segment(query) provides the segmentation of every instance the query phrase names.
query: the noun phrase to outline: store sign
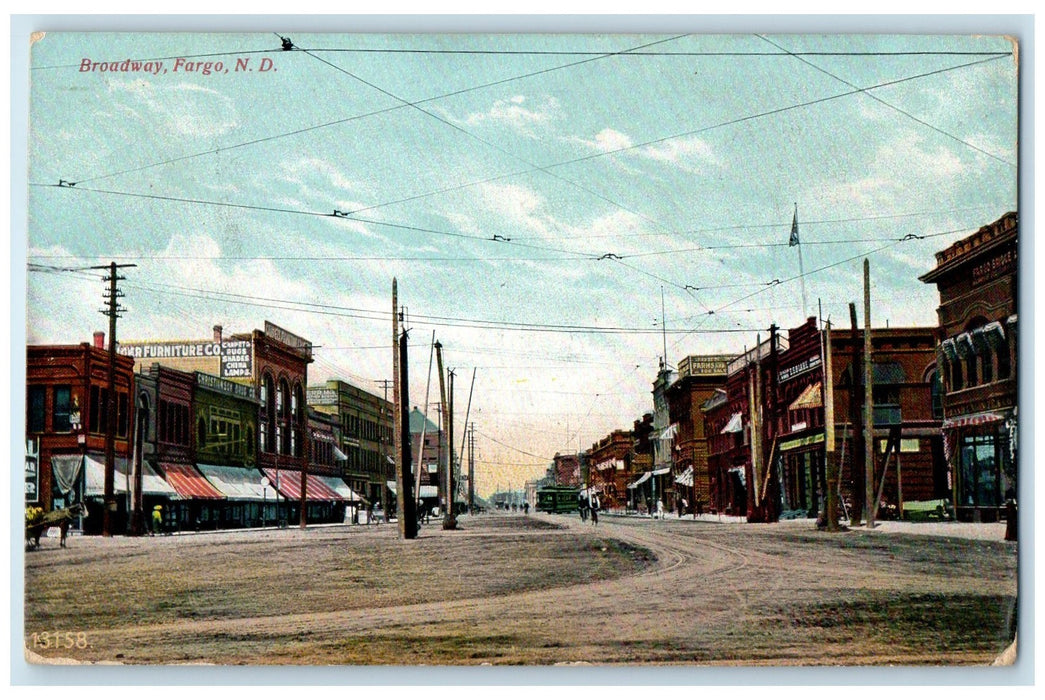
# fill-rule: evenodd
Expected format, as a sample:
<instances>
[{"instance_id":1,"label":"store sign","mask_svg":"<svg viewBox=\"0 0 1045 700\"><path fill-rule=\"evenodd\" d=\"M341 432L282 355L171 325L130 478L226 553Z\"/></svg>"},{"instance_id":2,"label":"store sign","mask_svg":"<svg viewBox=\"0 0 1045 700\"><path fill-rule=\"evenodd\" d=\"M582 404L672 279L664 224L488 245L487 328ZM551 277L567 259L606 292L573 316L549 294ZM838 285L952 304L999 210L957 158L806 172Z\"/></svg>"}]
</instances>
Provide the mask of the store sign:
<instances>
[{"instance_id":1,"label":"store sign","mask_svg":"<svg viewBox=\"0 0 1045 700\"><path fill-rule=\"evenodd\" d=\"M982 263L975 266L972 272L972 283L974 287L978 286L990 280L1015 270L1016 258L1016 251L1011 249L995 256Z\"/></svg>"},{"instance_id":2,"label":"store sign","mask_svg":"<svg viewBox=\"0 0 1045 700\"><path fill-rule=\"evenodd\" d=\"M208 340L204 341L124 342L118 344L119 353L143 362L168 359L215 359L219 360L220 376L231 378L250 378L252 374L252 349L250 340L229 340L219 341Z\"/></svg>"},{"instance_id":3,"label":"store sign","mask_svg":"<svg viewBox=\"0 0 1045 700\"><path fill-rule=\"evenodd\" d=\"M338 391L327 388L307 388L307 403L312 406L327 405L336 405L338 402Z\"/></svg>"},{"instance_id":4,"label":"store sign","mask_svg":"<svg viewBox=\"0 0 1045 700\"><path fill-rule=\"evenodd\" d=\"M228 378L252 378L252 345L250 340L226 340L221 342L220 363L220 376Z\"/></svg>"},{"instance_id":5,"label":"store sign","mask_svg":"<svg viewBox=\"0 0 1045 700\"><path fill-rule=\"evenodd\" d=\"M696 355L683 358L679 363L678 371L680 377L721 376L727 375L727 365L735 357L727 355Z\"/></svg>"},{"instance_id":6,"label":"store sign","mask_svg":"<svg viewBox=\"0 0 1045 700\"><path fill-rule=\"evenodd\" d=\"M26 444L25 469L25 499L27 503L35 503L39 501L39 453L37 441L29 439Z\"/></svg>"},{"instance_id":7,"label":"store sign","mask_svg":"<svg viewBox=\"0 0 1045 700\"><path fill-rule=\"evenodd\" d=\"M819 355L815 355L790 367L781 370L778 374L778 382L782 383L807 372L817 368L821 365L821 359Z\"/></svg>"},{"instance_id":8,"label":"store sign","mask_svg":"<svg viewBox=\"0 0 1045 700\"><path fill-rule=\"evenodd\" d=\"M310 351L312 346L311 342L284 329L266 320L264 331L267 337L295 349Z\"/></svg>"},{"instance_id":9,"label":"store sign","mask_svg":"<svg viewBox=\"0 0 1045 700\"><path fill-rule=\"evenodd\" d=\"M227 395L239 398L254 399L254 386L241 384L201 372L195 372L196 378L197 386Z\"/></svg>"}]
</instances>

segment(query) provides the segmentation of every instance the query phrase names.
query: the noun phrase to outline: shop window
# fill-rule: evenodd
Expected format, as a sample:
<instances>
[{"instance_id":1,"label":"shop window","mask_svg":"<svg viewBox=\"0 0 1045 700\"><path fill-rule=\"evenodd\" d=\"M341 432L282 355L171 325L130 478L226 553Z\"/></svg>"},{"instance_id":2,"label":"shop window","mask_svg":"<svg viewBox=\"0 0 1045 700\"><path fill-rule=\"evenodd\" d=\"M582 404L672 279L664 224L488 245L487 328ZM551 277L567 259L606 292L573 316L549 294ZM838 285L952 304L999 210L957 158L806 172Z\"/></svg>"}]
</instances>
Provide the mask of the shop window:
<instances>
[{"instance_id":1,"label":"shop window","mask_svg":"<svg viewBox=\"0 0 1045 700\"><path fill-rule=\"evenodd\" d=\"M1008 338L1007 337L1000 340L996 349L998 361L998 380L1008 379L1011 375L1011 371L1010 350Z\"/></svg>"},{"instance_id":2,"label":"shop window","mask_svg":"<svg viewBox=\"0 0 1045 700\"><path fill-rule=\"evenodd\" d=\"M72 428L70 416L71 412L71 388L68 386L54 386L54 403L52 413L52 428L53 432L69 432Z\"/></svg>"},{"instance_id":3,"label":"shop window","mask_svg":"<svg viewBox=\"0 0 1045 700\"><path fill-rule=\"evenodd\" d=\"M930 375L929 380L931 396L931 405L932 415L934 420L943 420L944 416L943 407L943 389L941 380L939 374L934 370Z\"/></svg>"},{"instance_id":4,"label":"shop window","mask_svg":"<svg viewBox=\"0 0 1045 700\"><path fill-rule=\"evenodd\" d=\"M979 354L981 374L980 372L981 382L985 384L992 382L994 380L993 373L993 354L988 350L986 349Z\"/></svg>"},{"instance_id":5,"label":"shop window","mask_svg":"<svg viewBox=\"0 0 1045 700\"><path fill-rule=\"evenodd\" d=\"M102 387L92 386L90 390L90 396L89 403L90 409L89 432L96 434L105 434L108 424L108 412L107 408L108 398L108 390Z\"/></svg>"},{"instance_id":6,"label":"shop window","mask_svg":"<svg viewBox=\"0 0 1045 700\"><path fill-rule=\"evenodd\" d=\"M29 386L27 389L27 432L32 433L40 433L45 431L46 401L46 387L42 386Z\"/></svg>"}]
</instances>

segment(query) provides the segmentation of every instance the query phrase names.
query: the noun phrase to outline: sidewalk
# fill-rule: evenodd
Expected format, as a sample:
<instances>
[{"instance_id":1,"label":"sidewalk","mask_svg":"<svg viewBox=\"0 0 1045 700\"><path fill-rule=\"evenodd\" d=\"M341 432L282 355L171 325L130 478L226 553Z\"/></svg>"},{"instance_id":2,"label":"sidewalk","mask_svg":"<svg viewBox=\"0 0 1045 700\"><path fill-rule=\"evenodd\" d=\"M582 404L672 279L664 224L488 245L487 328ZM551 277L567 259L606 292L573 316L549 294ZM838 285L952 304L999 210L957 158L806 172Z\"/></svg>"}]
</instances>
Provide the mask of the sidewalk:
<instances>
[{"instance_id":1,"label":"sidewalk","mask_svg":"<svg viewBox=\"0 0 1045 700\"><path fill-rule=\"evenodd\" d=\"M889 534L908 534L981 540L1003 541L1005 536L1006 522L984 523L960 522L951 520L945 521L907 521L885 520L876 522L873 532ZM746 517L714 514L685 515L680 518L676 513L665 513L664 521L717 523L724 524L747 524ZM785 527L796 526L800 528L815 529L815 520L810 518L784 520L770 525L777 527ZM651 520L645 513L613 511L606 511L605 516L645 520ZM851 528L852 532L869 531L865 526Z\"/></svg>"}]
</instances>

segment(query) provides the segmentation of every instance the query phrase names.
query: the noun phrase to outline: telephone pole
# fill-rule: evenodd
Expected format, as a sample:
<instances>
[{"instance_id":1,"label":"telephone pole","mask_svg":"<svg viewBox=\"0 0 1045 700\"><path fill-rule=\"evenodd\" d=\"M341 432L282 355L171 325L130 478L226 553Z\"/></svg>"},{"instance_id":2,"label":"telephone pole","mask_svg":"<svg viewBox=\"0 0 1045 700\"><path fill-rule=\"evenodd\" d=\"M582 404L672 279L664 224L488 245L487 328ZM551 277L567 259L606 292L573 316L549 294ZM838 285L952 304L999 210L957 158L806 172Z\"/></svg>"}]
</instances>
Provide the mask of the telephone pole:
<instances>
[{"instance_id":1,"label":"telephone pole","mask_svg":"<svg viewBox=\"0 0 1045 700\"><path fill-rule=\"evenodd\" d=\"M864 382L865 388L864 399L865 467L865 523L868 528L874 528L875 511L874 504L874 472L873 397L872 352L870 310L870 287L869 260L865 257L864 264L864 324L865 328L864 341Z\"/></svg>"},{"instance_id":2,"label":"telephone pole","mask_svg":"<svg viewBox=\"0 0 1045 700\"><path fill-rule=\"evenodd\" d=\"M109 357L108 388L106 404L107 422L105 441L104 504L102 523L102 534L106 537L112 537L112 514L117 507L114 491L115 457L115 438L117 415L116 381L115 383L117 346L116 339L116 320L126 309L119 304L119 299L125 295L117 288L117 283L126 278L118 274L118 269L123 268L136 267L136 264L119 264L112 262L105 266L94 266L89 269L108 270L108 275L102 279L110 284L104 296L106 307L99 312L109 317ZM140 519L141 473L135 472L135 499L133 505L132 527L136 525ZM130 395L128 395L128 412L130 409Z\"/></svg>"},{"instance_id":3,"label":"telephone pole","mask_svg":"<svg viewBox=\"0 0 1045 700\"><path fill-rule=\"evenodd\" d=\"M469 438L469 455L468 472L469 490L468 494L469 512L474 514L475 504L474 465L475 427L474 422L470 425Z\"/></svg>"}]
</instances>

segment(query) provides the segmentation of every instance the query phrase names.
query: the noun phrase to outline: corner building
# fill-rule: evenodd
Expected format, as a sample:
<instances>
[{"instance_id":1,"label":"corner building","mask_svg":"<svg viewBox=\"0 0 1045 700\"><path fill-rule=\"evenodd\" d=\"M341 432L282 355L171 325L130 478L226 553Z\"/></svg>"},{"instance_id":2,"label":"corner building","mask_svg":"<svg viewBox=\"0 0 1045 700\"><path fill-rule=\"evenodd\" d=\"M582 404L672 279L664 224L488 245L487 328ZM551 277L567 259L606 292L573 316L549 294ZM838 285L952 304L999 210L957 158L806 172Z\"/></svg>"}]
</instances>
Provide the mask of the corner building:
<instances>
[{"instance_id":1,"label":"corner building","mask_svg":"<svg viewBox=\"0 0 1045 700\"><path fill-rule=\"evenodd\" d=\"M943 387L943 438L957 518L964 520L994 521L1003 516L1005 503L1017 497L1017 295L1018 215L1010 212L935 255L937 267L919 278L924 282L937 285L941 302L937 310L942 341L937 352Z\"/></svg>"}]
</instances>

